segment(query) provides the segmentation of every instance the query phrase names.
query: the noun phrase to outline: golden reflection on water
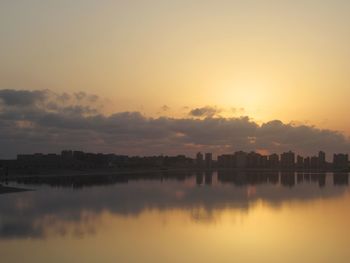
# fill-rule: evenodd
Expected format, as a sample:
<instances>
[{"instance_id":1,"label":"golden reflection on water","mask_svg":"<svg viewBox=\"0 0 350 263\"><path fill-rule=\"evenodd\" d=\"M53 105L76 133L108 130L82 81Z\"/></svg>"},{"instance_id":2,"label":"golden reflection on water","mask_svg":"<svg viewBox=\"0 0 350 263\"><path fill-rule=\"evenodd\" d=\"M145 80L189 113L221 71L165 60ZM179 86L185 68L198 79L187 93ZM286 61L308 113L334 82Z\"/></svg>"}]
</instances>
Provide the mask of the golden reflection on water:
<instances>
[{"instance_id":1,"label":"golden reflection on water","mask_svg":"<svg viewBox=\"0 0 350 263\"><path fill-rule=\"evenodd\" d=\"M106 210L96 213L83 210L79 221L66 220L50 216L43 217L34 221L34 227L43 227L45 237L38 239L32 238L0 240L1 262L192 262L345 262L349 262L350 252L348 248L350 240L349 218L350 214L350 195L347 191L342 195L329 198L317 198L306 202L298 200L285 201L278 205L273 205L261 199L257 199L247 209L227 207L209 210L201 206L188 208L160 209L145 209L137 215L127 215L112 213ZM247 189L247 193L253 194L255 190Z\"/></svg>"}]
</instances>

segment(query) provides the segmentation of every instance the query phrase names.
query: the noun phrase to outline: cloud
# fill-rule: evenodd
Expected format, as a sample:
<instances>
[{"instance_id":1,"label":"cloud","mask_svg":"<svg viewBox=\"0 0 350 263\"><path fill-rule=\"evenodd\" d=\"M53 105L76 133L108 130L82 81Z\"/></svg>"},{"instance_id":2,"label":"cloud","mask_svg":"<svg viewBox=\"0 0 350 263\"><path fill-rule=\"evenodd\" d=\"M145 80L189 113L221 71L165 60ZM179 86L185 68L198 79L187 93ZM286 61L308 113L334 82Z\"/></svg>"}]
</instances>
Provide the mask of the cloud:
<instances>
[{"instance_id":1,"label":"cloud","mask_svg":"<svg viewBox=\"0 0 350 263\"><path fill-rule=\"evenodd\" d=\"M215 108L205 107L191 110L193 116L197 116L202 118L174 118L166 117L150 118L143 115L139 112L119 112L109 115L102 114L99 106L100 100L98 96L90 95L83 93L78 96L69 94L56 94L49 90L43 91L1 90L0 97L2 104L0 111L0 158L12 158L18 153L47 152L58 152L64 149L78 149L95 152L111 152L130 155L177 154L183 153L192 155L199 150L217 153L225 153L240 150L263 150L267 152L280 152L290 150L303 154L314 154L321 149L330 153L337 152L349 152L350 146L349 139L339 132L325 129L319 129L313 126L300 124L287 124L277 120L270 121L259 125L248 117L225 118L214 115L219 111Z\"/></svg>"},{"instance_id":2,"label":"cloud","mask_svg":"<svg viewBox=\"0 0 350 263\"><path fill-rule=\"evenodd\" d=\"M192 109L189 113L190 116L197 117L212 117L216 115L222 111L216 107L208 106L206 106L204 107Z\"/></svg>"},{"instance_id":3,"label":"cloud","mask_svg":"<svg viewBox=\"0 0 350 263\"><path fill-rule=\"evenodd\" d=\"M165 112L170 110L170 107L166 105L163 105L161 108L161 110Z\"/></svg>"},{"instance_id":4,"label":"cloud","mask_svg":"<svg viewBox=\"0 0 350 263\"><path fill-rule=\"evenodd\" d=\"M5 90L0 90L0 101L2 101L5 106L31 106L40 101L45 99L46 95L47 95L47 91L43 90L35 91L20 90L16 90L4 89Z\"/></svg>"},{"instance_id":5,"label":"cloud","mask_svg":"<svg viewBox=\"0 0 350 263\"><path fill-rule=\"evenodd\" d=\"M245 111L246 110L242 107L238 108L233 107L230 109L231 113L236 114L243 114Z\"/></svg>"},{"instance_id":6,"label":"cloud","mask_svg":"<svg viewBox=\"0 0 350 263\"><path fill-rule=\"evenodd\" d=\"M97 95L92 94L88 94L84 92L77 92L79 93L74 93L74 96L77 101L86 101L92 103L96 102L99 98Z\"/></svg>"}]
</instances>

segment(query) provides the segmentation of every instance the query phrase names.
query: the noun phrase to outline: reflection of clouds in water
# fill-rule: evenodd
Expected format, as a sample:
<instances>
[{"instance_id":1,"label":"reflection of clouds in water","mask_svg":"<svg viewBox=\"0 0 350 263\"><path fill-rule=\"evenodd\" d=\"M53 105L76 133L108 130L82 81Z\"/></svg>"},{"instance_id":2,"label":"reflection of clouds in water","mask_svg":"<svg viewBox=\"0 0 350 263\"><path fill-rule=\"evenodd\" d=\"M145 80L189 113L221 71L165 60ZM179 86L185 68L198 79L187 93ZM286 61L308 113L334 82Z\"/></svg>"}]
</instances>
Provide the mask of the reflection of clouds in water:
<instances>
[{"instance_id":1,"label":"reflection of clouds in water","mask_svg":"<svg viewBox=\"0 0 350 263\"><path fill-rule=\"evenodd\" d=\"M177 190L175 193L175 195L176 199L180 200L185 198L186 192L181 190Z\"/></svg>"},{"instance_id":2,"label":"reflection of clouds in water","mask_svg":"<svg viewBox=\"0 0 350 263\"><path fill-rule=\"evenodd\" d=\"M27 192L2 196L0 200L0 238L30 237L39 238L50 234L61 235L70 235L81 236L95 233L97 227L101 222L101 215L105 212L115 215L135 217L146 211L152 210L165 211L177 209L187 212L193 221L203 223L215 223L224 209L232 209L244 215L260 200L272 207L278 208L286 202L306 202L317 199L326 199L338 197L348 192L348 187L335 187L331 185L321 188L315 183L303 183L290 188L272 184L265 184L238 186L230 183L225 183L202 187L192 187L193 183L188 181L182 182L167 180L162 182L137 180L139 181L131 181L127 184L118 184L110 186L88 188L80 190L73 190L68 188L54 189L47 188L32 192Z\"/></svg>"},{"instance_id":3,"label":"reflection of clouds in water","mask_svg":"<svg viewBox=\"0 0 350 263\"><path fill-rule=\"evenodd\" d=\"M80 214L79 220L72 220L68 219L62 220L62 218L56 215L46 215L40 218L36 219L33 223L33 227L41 232L42 236L44 237L52 235L57 235L64 236L68 235L82 238L86 235L91 235L96 233L96 227L101 224L101 214L97 214L89 211L81 211Z\"/></svg>"},{"instance_id":4,"label":"reflection of clouds in water","mask_svg":"<svg viewBox=\"0 0 350 263\"><path fill-rule=\"evenodd\" d=\"M33 205L33 200L28 198L20 198L20 197L16 199L15 204L16 209L19 211L26 212L24 211L29 210L33 208L34 204Z\"/></svg>"},{"instance_id":5,"label":"reflection of clouds in water","mask_svg":"<svg viewBox=\"0 0 350 263\"><path fill-rule=\"evenodd\" d=\"M254 186L247 186L247 196L248 198L252 197L256 195L256 187Z\"/></svg>"},{"instance_id":6,"label":"reflection of clouds in water","mask_svg":"<svg viewBox=\"0 0 350 263\"><path fill-rule=\"evenodd\" d=\"M220 214L220 210L215 210L217 211L212 210L208 210L204 207L198 207L196 208L190 209L189 214L191 219L199 223L209 223L211 224L216 222L217 221L218 221Z\"/></svg>"}]
</instances>

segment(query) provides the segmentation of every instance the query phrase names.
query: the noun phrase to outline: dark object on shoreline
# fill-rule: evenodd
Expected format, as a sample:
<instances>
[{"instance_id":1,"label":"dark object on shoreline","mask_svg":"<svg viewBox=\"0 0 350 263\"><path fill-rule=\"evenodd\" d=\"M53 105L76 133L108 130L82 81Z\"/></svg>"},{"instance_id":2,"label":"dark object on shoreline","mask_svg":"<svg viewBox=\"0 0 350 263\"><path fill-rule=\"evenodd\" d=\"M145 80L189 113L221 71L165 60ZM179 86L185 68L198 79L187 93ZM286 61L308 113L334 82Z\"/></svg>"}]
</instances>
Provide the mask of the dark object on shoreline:
<instances>
[{"instance_id":1,"label":"dark object on shoreline","mask_svg":"<svg viewBox=\"0 0 350 263\"><path fill-rule=\"evenodd\" d=\"M4 186L0 184L0 194L16 193L19 192L30 191L29 189L25 189L12 187Z\"/></svg>"}]
</instances>

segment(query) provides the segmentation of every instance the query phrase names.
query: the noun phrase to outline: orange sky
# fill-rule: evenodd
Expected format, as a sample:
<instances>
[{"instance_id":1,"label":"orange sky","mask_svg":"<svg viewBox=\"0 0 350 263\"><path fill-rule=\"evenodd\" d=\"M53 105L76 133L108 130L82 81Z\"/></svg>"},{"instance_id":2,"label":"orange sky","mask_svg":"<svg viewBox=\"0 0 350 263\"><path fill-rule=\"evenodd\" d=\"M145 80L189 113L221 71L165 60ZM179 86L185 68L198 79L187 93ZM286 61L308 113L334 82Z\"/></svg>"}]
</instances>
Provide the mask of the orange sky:
<instances>
[{"instance_id":1,"label":"orange sky","mask_svg":"<svg viewBox=\"0 0 350 263\"><path fill-rule=\"evenodd\" d=\"M295 121L337 130L350 134L347 113L350 109L348 102L350 91L349 71L350 67L350 53L349 49L350 35L349 20L350 2L338 0L280 1L149 1L63 1L52 3L33 1L4 1L0 3L0 27L2 47L0 51L0 89L48 89L59 92L70 92L85 91L110 100L104 107L106 112L125 111L140 111L149 116L166 115L181 117L188 113L188 108L207 106L215 106L222 110L222 116L248 115L259 123L278 118L285 122ZM164 104L170 108L165 112L160 110ZM233 112L231 108L244 109Z\"/></svg>"}]
</instances>

